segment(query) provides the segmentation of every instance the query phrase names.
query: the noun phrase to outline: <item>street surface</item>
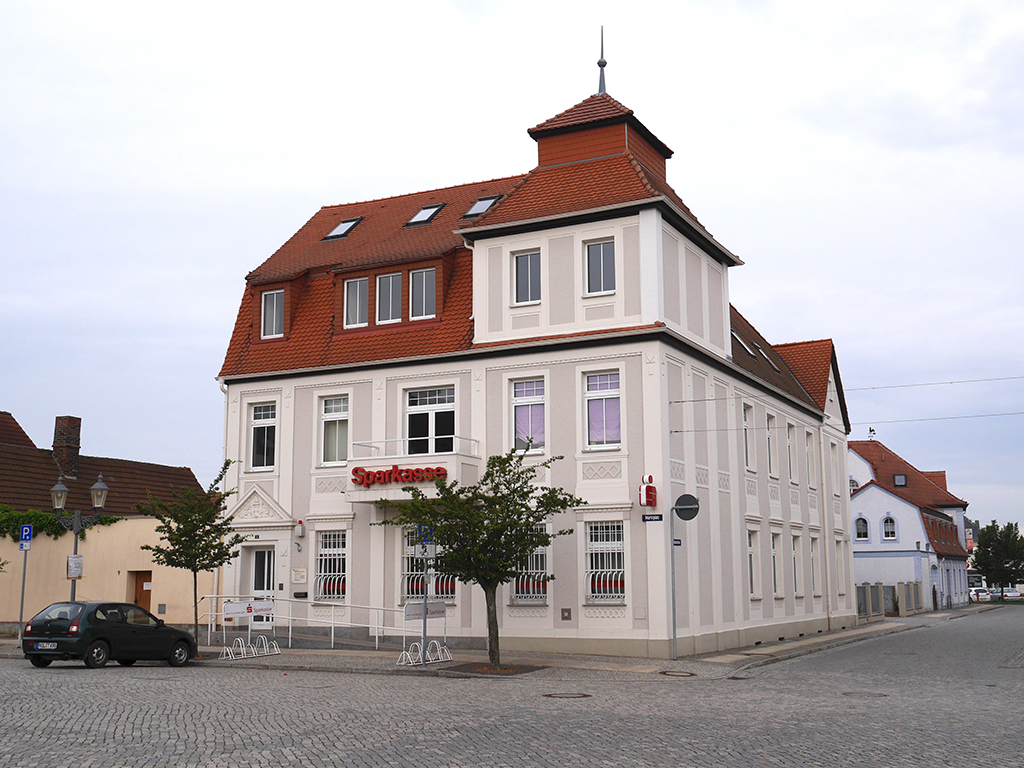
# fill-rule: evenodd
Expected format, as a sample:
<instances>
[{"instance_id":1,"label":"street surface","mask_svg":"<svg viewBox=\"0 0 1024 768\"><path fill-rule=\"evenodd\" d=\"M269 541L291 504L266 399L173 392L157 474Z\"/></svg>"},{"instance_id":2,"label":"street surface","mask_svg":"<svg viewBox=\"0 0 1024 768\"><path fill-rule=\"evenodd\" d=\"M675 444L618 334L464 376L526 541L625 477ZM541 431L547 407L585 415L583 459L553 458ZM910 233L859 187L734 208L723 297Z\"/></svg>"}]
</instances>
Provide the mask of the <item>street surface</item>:
<instances>
[{"instance_id":1,"label":"street surface","mask_svg":"<svg viewBox=\"0 0 1024 768\"><path fill-rule=\"evenodd\" d=\"M738 673L742 679L622 675L611 672L566 679L532 677L469 679L189 666L179 670L152 664L89 670L76 661L35 670L26 660L0 659L0 766L7 768L71 766L78 768L156 766L560 766L896 766L998 768L1024 765L1024 608L1004 607L946 620L919 621L916 628ZM550 695L583 694L587 698L557 698Z\"/></svg>"}]
</instances>

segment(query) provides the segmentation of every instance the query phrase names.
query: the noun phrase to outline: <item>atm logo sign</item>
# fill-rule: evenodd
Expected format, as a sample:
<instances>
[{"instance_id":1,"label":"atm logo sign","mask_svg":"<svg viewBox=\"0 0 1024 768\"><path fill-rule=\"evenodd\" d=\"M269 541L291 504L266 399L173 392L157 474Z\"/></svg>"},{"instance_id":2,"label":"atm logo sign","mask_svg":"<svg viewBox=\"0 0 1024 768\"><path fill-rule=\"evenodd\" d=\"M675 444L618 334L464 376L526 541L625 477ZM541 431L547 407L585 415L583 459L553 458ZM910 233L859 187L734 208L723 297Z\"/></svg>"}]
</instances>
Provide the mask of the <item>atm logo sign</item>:
<instances>
[{"instance_id":1,"label":"atm logo sign","mask_svg":"<svg viewBox=\"0 0 1024 768\"><path fill-rule=\"evenodd\" d=\"M422 482L447 478L447 469L443 467L428 468L400 468L395 464L391 469L383 470L368 470L362 467L354 467L352 471L352 481L355 485L369 488L374 485L385 484Z\"/></svg>"}]
</instances>

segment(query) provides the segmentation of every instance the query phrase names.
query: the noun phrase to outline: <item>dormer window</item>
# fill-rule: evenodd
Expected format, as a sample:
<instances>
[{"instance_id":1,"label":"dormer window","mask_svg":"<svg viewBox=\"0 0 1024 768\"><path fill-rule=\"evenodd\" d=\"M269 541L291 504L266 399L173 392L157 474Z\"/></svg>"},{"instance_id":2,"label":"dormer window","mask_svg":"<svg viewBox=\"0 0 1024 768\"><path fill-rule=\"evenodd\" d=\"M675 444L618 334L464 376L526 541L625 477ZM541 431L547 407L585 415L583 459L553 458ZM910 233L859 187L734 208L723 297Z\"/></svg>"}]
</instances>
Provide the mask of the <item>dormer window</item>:
<instances>
[{"instance_id":1,"label":"dormer window","mask_svg":"<svg viewBox=\"0 0 1024 768\"><path fill-rule=\"evenodd\" d=\"M464 218L474 218L481 215L490 209L497 201L501 195L496 195L479 198L462 217Z\"/></svg>"},{"instance_id":2,"label":"dormer window","mask_svg":"<svg viewBox=\"0 0 1024 768\"><path fill-rule=\"evenodd\" d=\"M894 474L894 486L899 487L907 487L907 478L905 474Z\"/></svg>"},{"instance_id":3,"label":"dormer window","mask_svg":"<svg viewBox=\"0 0 1024 768\"><path fill-rule=\"evenodd\" d=\"M284 290L279 290L262 292L262 303L261 338L266 339L281 338L284 334Z\"/></svg>"},{"instance_id":4,"label":"dormer window","mask_svg":"<svg viewBox=\"0 0 1024 768\"><path fill-rule=\"evenodd\" d=\"M362 217L355 217L357 218L348 219L341 222L327 235L322 239L326 240L345 238L349 233L362 219Z\"/></svg>"},{"instance_id":5,"label":"dormer window","mask_svg":"<svg viewBox=\"0 0 1024 768\"><path fill-rule=\"evenodd\" d=\"M408 221L405 226L429 223L439 210L444 207L444 203L434 204L425 206Z\"/></svg>"}]
</instances>

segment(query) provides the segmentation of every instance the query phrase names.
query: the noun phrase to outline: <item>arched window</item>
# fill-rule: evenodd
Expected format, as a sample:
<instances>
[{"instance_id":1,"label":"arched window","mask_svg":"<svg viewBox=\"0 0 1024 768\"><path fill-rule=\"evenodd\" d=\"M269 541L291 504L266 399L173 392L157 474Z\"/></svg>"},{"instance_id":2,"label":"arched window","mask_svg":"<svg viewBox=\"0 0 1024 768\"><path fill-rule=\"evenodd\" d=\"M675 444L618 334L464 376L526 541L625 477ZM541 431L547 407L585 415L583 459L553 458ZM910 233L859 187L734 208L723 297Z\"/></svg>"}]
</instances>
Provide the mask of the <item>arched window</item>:
<instances>
[{"instance_id":1,"label":"arched window","mask_svg":"<svg viewBox=\"0 0 1024 768\"><path fill-rule=\"evenodd\" d=\"M897 538L896 533L896 521L890 516L883 519L883 540L894 540Z\"/></svg>"},{"instance_id":2,"label":"arched window","mask_svg":"<svg viewBox=\"0 0 1024 768\"><path fill-rule=\"evenodd\" d=\"M858 518L855 522L855 536L857 541L867 541L869 538L867 521L863 518Z\"/></svg>"}]
</instances>

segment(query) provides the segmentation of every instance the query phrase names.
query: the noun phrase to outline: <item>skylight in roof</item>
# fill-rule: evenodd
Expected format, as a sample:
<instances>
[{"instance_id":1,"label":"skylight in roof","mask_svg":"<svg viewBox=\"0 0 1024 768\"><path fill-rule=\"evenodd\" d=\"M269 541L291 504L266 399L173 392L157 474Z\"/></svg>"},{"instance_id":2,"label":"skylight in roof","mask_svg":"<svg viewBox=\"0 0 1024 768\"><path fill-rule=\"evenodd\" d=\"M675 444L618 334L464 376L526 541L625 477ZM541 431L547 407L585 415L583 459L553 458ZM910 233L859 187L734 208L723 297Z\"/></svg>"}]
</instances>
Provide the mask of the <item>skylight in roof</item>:
<instances>
[{"instance_id":1,"label":"skylight in roof","mask_svg":"<svg viewBox=\"0 0 1024 768\"><path fill-rule=\"evenodd\" d=\"M470 208L466 213L463 218L474 218L484 213L491 208L501 195L493 195L479 198Z\"/></svg>"},{"instance_id":2,"label":"skylight in roof","mask_svg":"<svg viewBox=\"0 0 1024 768\"><path fill-rule=\"evenodd\" d=\"M756 357L755 353L751 350L749 346L743 341L735 331L732 331L731 334L733 339L735 339L746 352L752 357Z\"/></svg>"},{"instance_id":3,"label":"skylight in roof","mask_svg":"<svg viewBox=\"0 0 1024 768\"><path fill-rule=\"evenodd\" d=\"M348 235L351 230L362 220L362 217L357 217L352 219L348 219L341 222L327 235L322 239L333 239L342 238Z\"/></svg>"},{"instance_id":4,"label":"skylight in roof","mask_svg":"<svg viewBox=\"0 0 1024 768\"><path fill-rule=\"evenodd\" d=\"M407 222L407 225L428 223L444 205L443 203L440 204L434 204L426 205Z\"/></svg>"}]
</instances>

